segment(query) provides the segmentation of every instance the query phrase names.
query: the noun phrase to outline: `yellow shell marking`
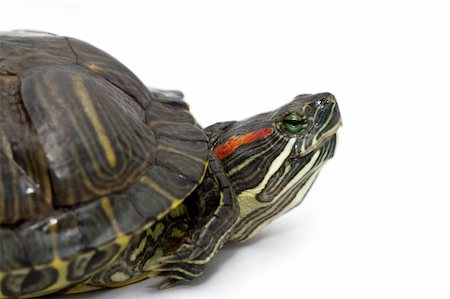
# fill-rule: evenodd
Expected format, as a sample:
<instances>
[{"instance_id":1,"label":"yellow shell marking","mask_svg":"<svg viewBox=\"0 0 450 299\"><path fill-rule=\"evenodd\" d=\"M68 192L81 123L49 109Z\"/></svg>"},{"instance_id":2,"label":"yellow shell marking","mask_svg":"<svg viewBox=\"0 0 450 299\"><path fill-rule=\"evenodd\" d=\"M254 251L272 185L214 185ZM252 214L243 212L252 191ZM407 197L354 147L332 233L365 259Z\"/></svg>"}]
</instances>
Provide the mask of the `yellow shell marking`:
<instances>
[{"instance_id":1,"label":"yellow shell marking","mask_svg":"<svg viewBox=\"0 0 450 299\"><path fill-rule=\"evenodd\" d=\"M109 197L103 197L100 199L102 208L105 213L112 224L114 228L115 231L119 234L121 234L121 231L115 219L111 205L110 200L107 198Z\"/></svg>"},{"instance_id":2,"label":"yellow shell marking","mask_svg":"<svg viewBox=\"0 0 450 299\"><path fill-rule=\"evenodd\" d=\"M72 294L79 293L88 292L96 290L103 288L102 286L96 286L81 284L80 284L70 289L66 292L63 294Z\"/></svg>"},{"instance_id":3,"label":"yellow shell marking","mask_svg":"<svg viewBox=\"0 0 450 299\"><path fill-rule=\"evenodd\" d=\"M179 200L163 189L155 182L150 178L146 176L143 176L140 180L142 183L153 189L171 201L175 201Z\"/></svg>"},{"instance_id":4,"label":"yellow shell marking","mask_svg":"<svg viewBox=\"0 0 450 299\"><path fill-rule=\"evenodd\" d=\"M158 148L168 152L174 153L179 155L184 156L195 161L203 164L204 162L205 161L201 159L192 155L186 153L182 151L169 147L161 145L159 145Z\"/></svg>"},{"instance_id":5,"label":"yellow shell marking","mask_svg":"<svg viewBox=\"0 0 450 299\"><path fill-rule=\"evenodd\" d=\"M174 209L175 208L181 203L184 198L179 199L175 197L163 189L155 182L150 178L146 176L143 176L140 180L140 182L146 185L162 195L168 199L172 202L170 209ZM165 211L161 213L160 213L157 218L160 219L164 216L165 216L167 212Z\"/></svg>"},{"instance_id":6,"label":"yellow shell marking","mask_svg":"<svg viewBox=\"0 0 450 299\"><path fill-rule=\"evenodd\" d=\"M102 197L101 200L101 205L105 213L109 219L113 226L117 234L116 240L113 242L119 245L121 249L120 248L119 252L122 252L129 243L131 236L123 234L120 229L114 216L110 201L108 197Z\"/></svg>"},{"instance_id":7,"label":"yellow shell marking","mask_svg":"<svg viewBox=\"0 0 450 299\"><path fill-rule=\"evenodd\" d=\"M113 167L116 165L116 157L114 153L110 142L103 127L98 118L98 116L92 103L89 98L88 93L84 85L81 77L78 77L74 83L76 88L75 89L83 107L97 134L100 143L106 155L109 164Z\"/></svg>"}]
</instances>

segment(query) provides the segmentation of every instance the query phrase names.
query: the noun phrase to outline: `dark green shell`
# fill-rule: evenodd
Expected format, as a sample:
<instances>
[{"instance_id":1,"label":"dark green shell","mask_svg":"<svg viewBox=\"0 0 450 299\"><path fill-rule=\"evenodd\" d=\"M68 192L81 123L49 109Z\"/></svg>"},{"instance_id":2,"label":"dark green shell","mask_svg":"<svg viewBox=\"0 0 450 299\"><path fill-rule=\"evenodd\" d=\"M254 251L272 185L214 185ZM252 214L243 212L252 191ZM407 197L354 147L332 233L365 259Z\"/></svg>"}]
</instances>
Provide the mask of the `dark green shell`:
<instances>
[{"instance_id":1,"label":"dark green shell","mask_svg":"<svg viewBox=\"0 0 450 299\"><path fill-rule=\"evenodd\" d=\"M190 113L180 93L149 90L137 77L118 61L104 52L80 40L41 33L16 32L0 36L0 296L37 295L60 289L77 282L106 265L124 249L131 236L150 225L180 203L198 184L204 173L208 155L207 138Z\"/></svg>"}]
</instances>

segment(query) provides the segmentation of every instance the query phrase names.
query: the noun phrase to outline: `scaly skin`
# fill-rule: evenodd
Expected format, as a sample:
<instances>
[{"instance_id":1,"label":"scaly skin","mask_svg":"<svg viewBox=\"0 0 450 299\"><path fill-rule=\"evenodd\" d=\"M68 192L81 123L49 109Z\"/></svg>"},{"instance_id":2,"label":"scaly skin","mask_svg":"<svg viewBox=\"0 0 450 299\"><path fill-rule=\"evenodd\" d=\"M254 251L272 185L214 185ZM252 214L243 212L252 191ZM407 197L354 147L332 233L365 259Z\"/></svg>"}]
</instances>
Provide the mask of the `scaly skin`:
<instances>
[{"instance_id":1,"label":"scaly skin","mask_svg":"<svg viewBox=\"0 0 450 299\"><path fill-rule=\"evenodd\" d=\"M234 194L217 158L211 154L208 169L200 186L180 205L168 213L166 217L142 233L134 237L125 251L114 263L88 280L77 286L64 292L76 293L104 287L121 287L153 276L164 276L167 280L160 286L164 288L173 286L182 280L189 280L201 275L206 265L226 241L233 226L236 222L239 214L239 209Z\"/></svg>"}]
</instances>

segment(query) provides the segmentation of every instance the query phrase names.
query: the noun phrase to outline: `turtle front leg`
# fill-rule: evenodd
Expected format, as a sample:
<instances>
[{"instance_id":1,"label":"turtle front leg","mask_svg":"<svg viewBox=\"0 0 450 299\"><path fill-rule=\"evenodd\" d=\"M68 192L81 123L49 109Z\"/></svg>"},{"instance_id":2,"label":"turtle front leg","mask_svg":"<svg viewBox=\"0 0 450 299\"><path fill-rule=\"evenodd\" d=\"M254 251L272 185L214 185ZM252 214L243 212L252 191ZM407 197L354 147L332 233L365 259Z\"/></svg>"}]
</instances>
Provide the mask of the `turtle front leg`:
<instances>
[{"instance_id":1,"label":"turtle front leg","mask_svg":"<svg viewBox=\"0 0 450 299\"><path fill-rule=\"evenodd\" d=\"M229 182L228 178L225 174L220 163L216 157L211 154L208 168L205 178L197 190L195 195L199 198L196 202L199 213L198 220L191 233L173 253L160 259L160 275L166 277L165 281L162 283L161 288L169 288L183 281L191 280L201 275L209 262L223 245L227 240L231 230L239 217L239 207L233 190Z\"/></svg>"}]
</instances>

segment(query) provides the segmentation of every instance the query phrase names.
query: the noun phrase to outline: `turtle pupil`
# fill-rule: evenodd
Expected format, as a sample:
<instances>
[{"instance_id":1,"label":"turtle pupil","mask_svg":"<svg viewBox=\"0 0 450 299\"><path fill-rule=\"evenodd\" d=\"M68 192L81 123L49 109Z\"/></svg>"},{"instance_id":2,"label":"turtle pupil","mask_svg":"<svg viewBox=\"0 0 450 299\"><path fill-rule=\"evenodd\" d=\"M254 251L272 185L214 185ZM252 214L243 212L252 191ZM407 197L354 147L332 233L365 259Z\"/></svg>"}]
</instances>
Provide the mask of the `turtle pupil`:
<instances>
[{"instance_id":1,"label":"turtle pupil","mask_svg":"<svg viewBox=\"0 0 450 299\"><path fill-rule=\"evenodd\" d=\"M285 120L285 123L290 125L297 126L302 124L302 121L294 120Z\"/></svg>"},{"instance_id":2,"label":"turtle pupil","mask_svg":"<svg viewBox=\"0 0 450 299\"><path fill-rule=\"evenodd\" d=\"M283 121L283 125L286 130L291 133L297 133L301 131L305 126L306 128L306 123L304 119L299 115L295 113L292 113L285 117Z\"/></svg>"}]
</instances>

